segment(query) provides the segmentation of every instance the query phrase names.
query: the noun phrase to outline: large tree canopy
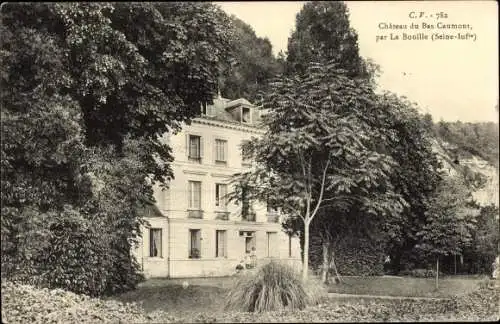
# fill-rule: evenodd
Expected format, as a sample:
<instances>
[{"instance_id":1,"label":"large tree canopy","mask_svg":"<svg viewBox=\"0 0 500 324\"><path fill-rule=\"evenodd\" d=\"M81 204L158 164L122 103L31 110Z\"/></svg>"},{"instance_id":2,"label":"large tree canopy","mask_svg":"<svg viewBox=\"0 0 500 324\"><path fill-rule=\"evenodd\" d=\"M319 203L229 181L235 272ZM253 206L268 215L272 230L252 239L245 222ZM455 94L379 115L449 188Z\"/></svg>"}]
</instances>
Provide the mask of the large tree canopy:
<instances>
[{"instance_id":1,"label":"large tree canopy","mask_svg":"<svg viewBox=\"0 0 500 324\"><path fill-rule=\"evenodd\" d=\"M346 70L349 77L369 77L367 66L359 54L357 39L357 33L350 26L347 6L342 1L312 1L306 3L302 9L297 15L295 29L288 41L287 73L305 73L310 62L328 62L333 61L339 64L340 68Z\"/></svg>"},{"instance_id":2,"label":"large tree canopy","mask_svg":"<svg viewBox=\"0 0 500 324\"><path fill-rule=\"evenodd\" d=\"M235 182L243 184L233 193L233 199L239 199L243 189L248 197L282 206L289 217L301 219L304 226L304 277L308 274L308 246L309 226L321 208L329 206L349 210L355 203L367 217L393 216L401 210L404 203L394 191L388 177L396 165L390 157L379 150L376 143L386 135L372 127L370 119L377 115L371 110L376 109L374 94L368 81L350 79L334 64L312 64L304 76L282 77L272 82L262 104L266 111L264 122L267 132L261 139L256 139L248 144L248 151L257 160L255 169L236 177Z\"/></svg>"},{"instance_id":3,"label":"large tree canopy","mask_svg":"<svg viewBox=\"0 0 500 324\"><path fill-rule=\"evenodd\" d=\"M231 46L230 56L221 63L220 91L224 97L234 99L243 97L253 102L258 99L258 92L265 88L269 80L273 78L278 74L282 72L282 66L274 56L272 50L272 46L269 39L257 37L253 29L246 23L234 16L231 16L229 28L231 32L230 42Z\"/></svg>"},{"instance_id":4,"label":"large tree canopy","mask_svg":"<svg viewBox=\"0 0 500 324\"><path fill-rule=\"evenodd\" d=\"M2 196L2 274L17 274L42 279L45 284L97 295L105 291L113 292L133 287L137 268L129 252L138 235L141 222L140 206L152 202L152 190L147 178L164 183L173 176L169 164L172 159L170 147L159 139L164 132L177 130L199 111L200 103L211 100L215 92L220 62L229 50L226 15L210 3L10 3L2 6L0 66L1 76L0 98L2 103Z\"/></svg>"}]
</instances>

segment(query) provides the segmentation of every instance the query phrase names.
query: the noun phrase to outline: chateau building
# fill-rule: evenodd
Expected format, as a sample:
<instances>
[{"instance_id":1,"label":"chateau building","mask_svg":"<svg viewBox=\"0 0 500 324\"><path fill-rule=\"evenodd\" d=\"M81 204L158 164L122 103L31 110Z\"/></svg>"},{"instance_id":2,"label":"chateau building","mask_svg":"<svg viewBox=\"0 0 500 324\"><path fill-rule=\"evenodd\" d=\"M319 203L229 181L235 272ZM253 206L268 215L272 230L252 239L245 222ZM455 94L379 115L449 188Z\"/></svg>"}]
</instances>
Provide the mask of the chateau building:
<instances>
[{"instance_id":1,"label":"chateau building","mask_svg":"<svg viewBox=\"0 0 500 324\"><path fill-rule=\"evenodd\" d=\"M302 266L299 238L285 233L282 229L280 210L261 202L249 201L243 198L240 203L227 202L226 194L232 190L229 180L233 174L247 170L251 167L252 161L243 159L241 144L255 136L261 136L265 133L259 126L260 117L259 110L245 99L229 100L218 96L212 105L202 106L200 117L193 119L191 125L185 125L180 133L174 134L165 134L164 139L172 148L175 160L172 164L174 178L169 184L169 188L162 191L159 187L155 187L156 207L147 212L146 218L150 226L142 228L142 240L134 252L143 269L145 277L197 277L224 276L233 274L238 264L251 255L253 262L264 263L274 258L278 258L298 268Z\"/></svg>"}]
</instances>

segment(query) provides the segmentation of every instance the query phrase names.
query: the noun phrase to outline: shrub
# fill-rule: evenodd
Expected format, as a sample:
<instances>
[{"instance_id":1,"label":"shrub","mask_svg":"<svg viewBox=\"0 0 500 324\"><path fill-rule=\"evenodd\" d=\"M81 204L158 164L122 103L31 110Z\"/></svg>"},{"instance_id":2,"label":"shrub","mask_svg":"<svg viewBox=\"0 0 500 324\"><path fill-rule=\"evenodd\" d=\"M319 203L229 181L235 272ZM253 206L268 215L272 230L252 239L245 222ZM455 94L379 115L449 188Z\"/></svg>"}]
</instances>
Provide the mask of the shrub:
<instances>
[{"instance_id":1,"label":"shrub","mask_svg":"<svg viewBox=\"0 0 500 324\"><path fill-rule=\"evenodd\" d=\"M17 284L9 282L2 282L2 322L7 323L101 323L136 323L157 322L166 323L176 320L161 311L146 315L142 308L133 303L124 303L113 300L103 300L73 293L60 289L40 289L30 285Z\"/></svg>"},{"instance_id":2,"label":"shrub","mask_svg":"<svg viewBox=\"0 0 500 324\"><path fill-rule=\"evenodd\" d=\"M432 278L436 276L436 271L432 269L413 269L409 270L404 270L400 272L401 275L410 276L418 278ZM440 271L439 274L441 276L445 275Z\"/></svg>"},{"instance_id":3,"label":"shrub","mask_svg":"<svg viewBox=\"0 0 500 324\"><path fill-rule=\"evenodd\" d=\"M255 273L242 275L236 282L234 286L228 293L226 300L226 309L234 309L249 312L261 312L288 309L303 309L308 305L317 304L321 299L321 290L319 285L313 282L305 285L302 281L299 274L294 269L287 265L274 261L272 261L263 266Z\"/></svg>"}]
</instances>

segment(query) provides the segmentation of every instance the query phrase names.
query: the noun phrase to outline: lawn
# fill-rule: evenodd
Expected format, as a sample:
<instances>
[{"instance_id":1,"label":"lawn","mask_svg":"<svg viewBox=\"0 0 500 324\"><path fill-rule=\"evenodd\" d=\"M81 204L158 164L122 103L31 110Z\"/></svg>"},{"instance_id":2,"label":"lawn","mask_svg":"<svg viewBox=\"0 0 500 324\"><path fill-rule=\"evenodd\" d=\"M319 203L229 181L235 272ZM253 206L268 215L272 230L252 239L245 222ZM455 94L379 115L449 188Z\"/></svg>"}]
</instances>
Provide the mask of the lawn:
<instances>
[{"instance_id":1,"label":"lawn","mask_svg":"<svg viewBox=\"0 0 500 324\"><path fill-rule=\"evenodd\" d=\"M423 278L383 276L384 277L343 277L344 283L340 284L331 284L328 291L332 293L363 295L386 296L409 297L446 297L463 295L474 291L479 288L479 284L484 278L473 276L444 277L443 279L439 279L439 288L436 292L434 278Z\"/></svg>"},{"instance_id":2,"label":"lawn","mask_svg":"<svg viewBox=\"0 0 500 324\"><path fill-rule=\"evenodd\" d=\"M257 313L235 312L225 312L223 306L227 289L232 283L233 278L215 278L211 279L187 279L192 284L185 288L180 284L185 280L170 280L160 279L150 280L142 284L137 290L104 300L76 294L59 289L41 289L31 286L2 282L2 321L8 323L99 323L201 323L226 322L230 323L245 322L355 322L424 321L496 321L500 317L498 312L500 284L494 289L483 288L461 297L454 297L437 300L430 300L370 298L328 298L319 305L309 307L303 310ZM345 278L352 282L359 282L374 278ZM402 278L402 282L413 281L414 278ZM454 278L465 282L471 278ZM376 280L390 280L380 277ZM116 302L132 302L132 304ZM138 307L135 302L143 305Z\"/></svg>"},{"instance_id":3,"label":"lawn","mask_svg":"<svg viewBox=\"0 0 500 324\"><path fill-rule=\"evenodd\" d=\"M126 302L137 302L147 311L161 310L176 316L182 316L192 313L208 313L219 314L224 311L223 307L227 290L231 287L236 277L222 277L218 278L155 279L151 279L141 284L136 290L113 298ZM440 288L435 292L434 279L426 278L398 277L343 277L345 283L340 285L332 284L329 288L329 292L344 294L409 297L448 297L467 294L478 289L482 278L471 276L462 276L458 277L446 277L439 281ZM351 303L353 298L336 298L336 303ZM181 286L184 280L190 284L186 289ZM355 298L360 302L366 303L366 299Z\"/></svg>"},{"instance_id":4,"label":"lawn","mask_svg":"<svg viewBox=\"0 0 500 324\"><path fill-rule=\"evenodd\" d=\"M222 278L203 278L175 279L171 280L167 279L150 279L142 284L135 290L112 298L125 302L135 302L142 306L147 312L158 310L164 311L176 316L184 316L191 313L217 313L223 311L224 301L224 297L227 291L232 285L234 277L226 277ZM183 287L182 284L185 281L189 283L189 287Z\"/></svg>"}]
</instances>

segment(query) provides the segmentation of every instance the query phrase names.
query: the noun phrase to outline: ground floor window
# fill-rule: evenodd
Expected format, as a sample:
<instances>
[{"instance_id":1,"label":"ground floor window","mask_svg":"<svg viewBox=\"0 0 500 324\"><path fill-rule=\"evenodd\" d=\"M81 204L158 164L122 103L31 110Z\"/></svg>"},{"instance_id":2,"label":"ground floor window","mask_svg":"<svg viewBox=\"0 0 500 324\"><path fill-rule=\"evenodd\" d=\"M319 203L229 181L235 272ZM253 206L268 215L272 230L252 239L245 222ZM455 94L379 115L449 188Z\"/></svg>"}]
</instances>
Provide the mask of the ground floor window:
<instances>
[{"instance_id":1,"label":"ground floor window","mask_svg":"<svg viewBox=\"0 0 500 324\"><path fill-rule=\"evenodd\" d=\"M189 232L190 239L189 243L189 258L200 258L201 256L201 230L199 229L190 229Z\"/></svg>"},{"instance_id":2,"label":"ground floor window","mask_svg":"<svg viewBox=\"0 0 500 324\"><path fill-rule=\"evenodd\" d=\"M227 231L223 230L216 230L216 247L215 256L218 257L227 257L227 248L226 250L227 242L227 238L226 240L227 235Z\"/></svg>"},{"instance_id":3,"label":"ground floor window","mask_svg":"<svg viewBox=\"0 0 500 324\"><path fill-rule=\"evenodd\" d=\"M149 231L150 252L149 255L151 257L162 257L162 229L156 228L151 228Z\"/></svg>"},{"instance_id":4,"label":"ground floor window","mask_svg":"<svg viewBox=\"0 0 500 324\"><path fill-rule=\"evenodd\" d=\"M250 232L252 233L251 235L253 236L249 236L245 237L245 252L247 253L251 253L251 252L256 250L256 242L254 232Z\"/></svg>"}]
</instances>

